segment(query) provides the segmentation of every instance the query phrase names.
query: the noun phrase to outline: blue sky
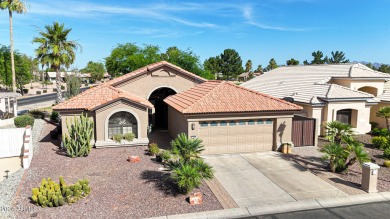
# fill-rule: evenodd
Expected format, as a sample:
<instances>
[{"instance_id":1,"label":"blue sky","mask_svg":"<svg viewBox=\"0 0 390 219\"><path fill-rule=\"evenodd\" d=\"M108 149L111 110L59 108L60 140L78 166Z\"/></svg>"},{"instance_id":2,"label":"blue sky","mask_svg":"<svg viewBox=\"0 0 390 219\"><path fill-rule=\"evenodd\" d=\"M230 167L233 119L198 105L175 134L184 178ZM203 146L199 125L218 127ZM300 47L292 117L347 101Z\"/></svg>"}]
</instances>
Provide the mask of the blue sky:
<instances>
[{"instance_id":1,"label":"blue sky","mask_svg":"<svg viewBox=\"0 0 390 219\"><path fill-rule=\"evenodd\" d=\"M206 1L168 0L145 1L133 0L120 0L116 1L90 0L69 1L65 0L29 0L29 13L22 15L14 15L14 36L16 49L33 57L36 46L30 42L39 29L55 21L65 23L65 26L72 29L69 39L76 40L82 45L83 51L77 54L77 59L73 67L83 68L88 61L102 61L118 43L134 42L139 45L148 44L159 45L162 51L171 45L184 49L190 48L199 56L202 62L209 57L218 55L227 47L238 51L244 62L249 59L253 61L254 67L261 63L265 68L270 58L275 58L278 64L285 64L286 59L295 58L302 62L307 59L311 60L311 53L316 50L321 50L327 55L333 50L342 50L351 61L365 61L390 63L390 0L259 0L255 1L211 0ZM8 13L0 10L0 44L9 45Z\"/></svg>"}]
</instances>

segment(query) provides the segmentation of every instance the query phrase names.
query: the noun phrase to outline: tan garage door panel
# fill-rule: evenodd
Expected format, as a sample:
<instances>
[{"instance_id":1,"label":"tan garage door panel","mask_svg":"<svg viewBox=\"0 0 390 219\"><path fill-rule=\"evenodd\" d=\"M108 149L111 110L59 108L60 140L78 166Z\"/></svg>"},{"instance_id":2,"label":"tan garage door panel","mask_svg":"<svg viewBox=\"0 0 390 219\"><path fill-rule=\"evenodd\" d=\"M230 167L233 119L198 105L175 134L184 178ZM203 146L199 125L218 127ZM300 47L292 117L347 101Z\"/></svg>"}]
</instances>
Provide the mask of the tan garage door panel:
<instances>
[{"instance_id":1,"label":"tan garage door panel","mask_svg":"<svg viewBox=\"0 0 390 219\"><path fill-rule=\"evenodd\" d=\"M256 121L250 120L239 120L241 121L217 122L202 122L198 132L198 137L203 140L203 144L205 145L205 149L204 154L236 153L245 152L252 152L271 151L273 146L273 124L272 120L260 120Z\"/></svg>"}]
</instances>

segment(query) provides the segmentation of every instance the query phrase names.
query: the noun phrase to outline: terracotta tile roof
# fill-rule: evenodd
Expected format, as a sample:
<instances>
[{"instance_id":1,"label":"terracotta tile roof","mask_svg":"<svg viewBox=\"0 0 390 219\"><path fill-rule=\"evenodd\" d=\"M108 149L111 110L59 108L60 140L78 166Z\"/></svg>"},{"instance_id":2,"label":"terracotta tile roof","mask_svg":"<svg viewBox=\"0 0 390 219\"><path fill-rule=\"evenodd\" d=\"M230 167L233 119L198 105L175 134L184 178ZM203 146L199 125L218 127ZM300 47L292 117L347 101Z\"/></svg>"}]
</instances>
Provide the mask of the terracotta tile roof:
<instances>
[{"instance_id":1,"label":"terracotta tile roof","mask_svg":"<svg viewBox=\"0 0 390 219\"><path fill-rule=\"evenodd\" d=\"M184 114L216 113L254 112L269 111L292 111L301 110L302 107L271 96L254 91L234 84L230 82L222 81L208 81L181 93L167 97L164 101L175 109Z\"/></svg>"},{"instance_id":2,"label":"terracotta tile roof","mask_svg":"<svg viewBox=\"0 0 390 219\"><path fill-rule=\"evenodd\" d=\"M147 72L155 70L164 66L167 66L180 72L201 82L203 82L207 81L207 80L201 77L183 69L166 61L162 61L155 63L151 64L139 69L119 77L107 82L109 85L113 85L114 86L118 84L120 84L137 76L147 73Z\"/></svg>"},{"instance_id":3,"label":"terracotta tile roof","mask_svg":"<svg viewBox=\"0 0 390 219\"><path fill-rule=\"evenodd\" d=\"M83 110L92 110L97 107L103 105L112 101L124 98L132 102L134 102L149 108L153 108L153 105L147 100L143 98L138 96L121 90L108 85L109 84L103 84L92 88L72 98L53 107L54 110L74 110L78 109Z\"/></svg>"}]
</instances>

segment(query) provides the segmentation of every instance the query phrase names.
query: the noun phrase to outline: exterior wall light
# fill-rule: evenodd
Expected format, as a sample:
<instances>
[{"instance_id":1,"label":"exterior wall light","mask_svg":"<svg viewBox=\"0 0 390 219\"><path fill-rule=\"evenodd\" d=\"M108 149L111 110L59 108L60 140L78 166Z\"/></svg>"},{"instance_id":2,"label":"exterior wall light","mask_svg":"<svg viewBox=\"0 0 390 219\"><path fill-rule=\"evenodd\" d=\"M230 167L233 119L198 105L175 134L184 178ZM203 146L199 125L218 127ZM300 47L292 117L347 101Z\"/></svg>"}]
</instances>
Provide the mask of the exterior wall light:
<instances>
[{"instance_id":1,"label":"exterior wall light","mask_svg":"<svg viewBox=\"0 0 390 219\"><path fill-rule=\"evenodd\" d=\"M194 130L195 130L195 123L192 123L191 125L191 129Z\"/></svg>"}]
</instances>

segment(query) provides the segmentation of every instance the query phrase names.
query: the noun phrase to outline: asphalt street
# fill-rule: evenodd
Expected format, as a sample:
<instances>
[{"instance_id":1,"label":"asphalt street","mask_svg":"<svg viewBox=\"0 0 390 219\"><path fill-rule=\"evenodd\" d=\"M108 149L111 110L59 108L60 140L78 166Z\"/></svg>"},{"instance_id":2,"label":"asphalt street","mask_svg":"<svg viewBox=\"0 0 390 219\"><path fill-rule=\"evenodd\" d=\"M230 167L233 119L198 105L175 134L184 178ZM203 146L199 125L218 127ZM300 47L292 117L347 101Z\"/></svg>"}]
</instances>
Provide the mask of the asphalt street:
<instances>
[{"instance_id":1,"label":"asphalt street","mask_svg":"<svg viewBox=\"0 0 390 219\"><path fill-rule=\"evenodd\" d=\"M346 219L368 219L372 218L375 219L390 218L390 202L377 202L375 203L362 204L356 205L339 207L319 209L302 211L294 212L265 215L250 217L244 217L250 219L255 219L259 218L264 219L314 219L331 219L335 218Z\"/></svg>"},{"instance_id":2,"label":"asphalt street","mask_svg":"<svg viewBox=\"0 0 390 219\"><path fill-rule=\"evenodd\" d=\"M18 102L18 106L23 106L40 103L50 101L54 101L56 97L56 93L49 93L51 94L47 94L36 96L30 97L19 99L18 98L17 104ZM81 91L82 92L88 89L90 87L85 87L80 89ZM65 92L62 93L65 94Z\"/></svg>"}]
</instances>

